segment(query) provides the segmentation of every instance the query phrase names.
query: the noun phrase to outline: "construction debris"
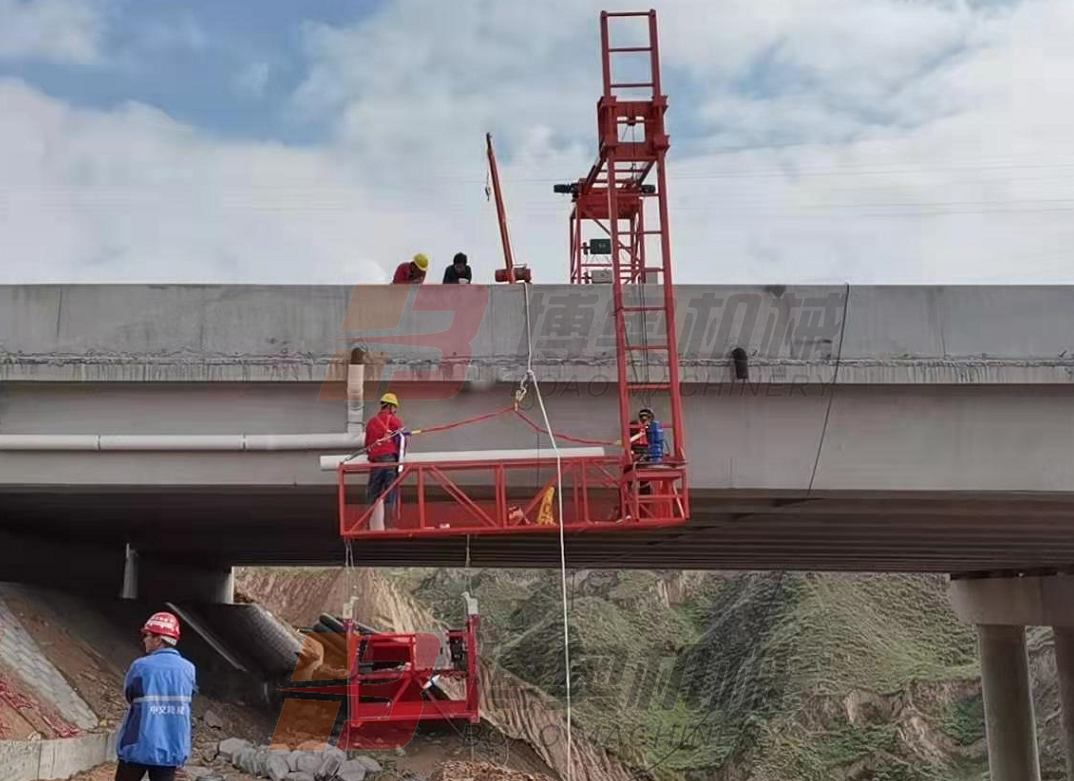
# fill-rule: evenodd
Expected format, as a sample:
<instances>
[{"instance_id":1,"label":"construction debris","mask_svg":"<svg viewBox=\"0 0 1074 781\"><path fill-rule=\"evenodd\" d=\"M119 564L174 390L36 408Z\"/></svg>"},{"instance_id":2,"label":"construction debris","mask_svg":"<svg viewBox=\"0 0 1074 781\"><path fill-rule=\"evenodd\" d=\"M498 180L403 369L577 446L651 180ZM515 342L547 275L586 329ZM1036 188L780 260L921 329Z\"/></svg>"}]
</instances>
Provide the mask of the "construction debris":
<instances>
[{"instance_id":1,"label":"construction debris","mask_svg":"<svg viewBox=\"0 0 1074 781\"><path fill-rule=\"evenodd\" d=\"M256 778L264 778L273 781L303 781L309 779L316 781L365 781L373 778L382 771L381 765L375 760L367 756L348 757L347 753L337 748L320 745L313 749L299 749L292 751L266 746L255 746L244 740L233 738L220 742L216 760L223 764L229 764L236 769Z\"/></svg>"}]
</instances>

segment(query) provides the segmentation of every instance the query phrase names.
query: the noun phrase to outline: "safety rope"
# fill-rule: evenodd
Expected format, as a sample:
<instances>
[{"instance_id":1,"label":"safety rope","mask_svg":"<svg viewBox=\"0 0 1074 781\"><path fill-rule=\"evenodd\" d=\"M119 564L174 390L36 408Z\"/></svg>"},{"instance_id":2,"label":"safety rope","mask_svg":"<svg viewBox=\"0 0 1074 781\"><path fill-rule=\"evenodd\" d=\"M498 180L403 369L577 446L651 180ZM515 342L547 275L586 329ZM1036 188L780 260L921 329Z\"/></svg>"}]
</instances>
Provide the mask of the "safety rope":
<instances>
[{"instance_id":1,"label":"safety rope","mask_svg":"<svg viewBox=\"0 0 1074 781\"><path fill-rule=\"evenodd\" d=\"M514 404L495 411L445 424L411 430L410 435L437 433L478 423L507 414L513 414L537 432L572 443L595 446L618 447L621 442L576 437L558 432L551 431L548 426L542 427L518 408L520 399L526 395L523 382ZM369 445L363 446L343 459L346 463L363 454L370 448L387 441L405 431L405 429L398 429L385 435Z\"/></svg>"},{"instance_id":2,"label":"safety rope","mask_svg":"<svg viewBox=\"0 0 1074 781\"><path fill-rule=\"evenodd\" d=\"M538 403L556 460L557 478L557 491L559 522L559 540L561 563L561 581L566 693L566 742L567 752L566 781L572 781L572 729L571 670L569 646L569 627L564 530L562 472L562 462L555 435L544 404L543 399L533 366L533 346L530 307L530 285L523 281L525 293L524 299L527 334L527 362L526 379L532 381Z\"/></svg>"},{"instance_id":3,"label":"safety rope","mask_svg":"<svg viewBox=\"0 0 1074 781\"><path fill-rule=\"evenodd\" d=\"M543 428L519 410L515 409L515 414L529 426L540 433L555 437L562 440L578 444L601 446L617 447L621 443L601 440L588 439L566 435L559 432L550 432L547 428Z\"/></svg>"}]
</instances>

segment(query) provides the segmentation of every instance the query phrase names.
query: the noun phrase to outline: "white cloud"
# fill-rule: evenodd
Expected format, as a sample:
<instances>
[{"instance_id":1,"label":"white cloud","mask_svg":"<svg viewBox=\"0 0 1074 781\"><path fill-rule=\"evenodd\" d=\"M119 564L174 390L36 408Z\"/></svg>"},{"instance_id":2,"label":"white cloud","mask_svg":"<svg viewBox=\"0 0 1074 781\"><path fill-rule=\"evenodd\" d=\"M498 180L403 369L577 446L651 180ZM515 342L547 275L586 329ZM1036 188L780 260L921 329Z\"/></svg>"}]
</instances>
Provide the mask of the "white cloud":
<instances>
[{"instance_id":1,"label":"white cloud","mask_svg":"<svg viewBox=\"0 0 1074 781\"><path fill-rule=\"evenodd\" d=\"M91 0L0 0L0 59L17 58L56 62L85 64L98 62L105 29L105 18L101 5Z\"/></svg>"},{"instance_id":2,"label":"white cloud","mask_svg":"<svg viewBox=\"0 0 1074 781\"><path fill-rule=\"evenodd\" d=\"M270 66L268 62L258 61L249 64L241 69L234 78L233 85L237 93L243 97L258 99L263 97L270 75Z\"/></svg>"},{"instance_id":3,"label":"white cloud","mask_svg":"<svg viewBox=\"0 0 1074 781\"><path fill-rule=\"evenodd\" d=\"M1074 198L1063 179L1012 183L1055 161L1074 161L1061 140L1074 128L1074 56L1067 44L1074 29L1074 6L1060 0L1032 0L1018 5L972 6L960 0L866 0L850 5L833 0L777 4L729 0L715 14L706 2L657 2L665 83L671 84L672 182L674 252L678 281L825 280L947 282L987 279L1074 281L1074 233L1060 198ZM398 0L374 19L345 30L314 29L307 39L314 69L298 95L300 108L334 120L341 144L364 151L371 177L383 186L404 189L415 213L462 199L457 181L477 175L479 138L491 126L509 151L503 169L515 242L545 280L565 277L566 203L551 194L551 179L575 179L588 169L595 141L593 106L599 93L598 12L602 4L564 0L539 9L500 3L443 4ZM785 148L726 151L789 139L800 143ZM673 92L685 79L693 83L694 102ZM472 220L488 219L474 204L467 205ZM480 253L496 263L495 241ZM613 20L613 40L624 23Z\"/></svg>"},{"instance_id":4,"label":"white cloud","mask_svg":"<svg viewBox=\"0 0 1074 781\"><path fill-rule=\"evenodd\" d=\"M317 149L222 141L138 105L104 113L75 110L14 82L0 87L0 104L17 107L0 115L0 168L7 171L0 213L0 246L16 248L8 279L144 279L210 281L376 281L417 250L430 254L437 268L459 249L469 253L479 281L490 281L501 257L493 207L485 198L484 132L495 133L515 249L541 282L566 280L568 199L552 194L552 183L582 177L595 154L595 104L600 88L597 18L603 2L557 0L534 7L489 0L460 4L398 0L352 28L309 27L305 38L311 71L290 106L297 117L331 124L333 140ZM1043 0L981 8L959 1L864 0L852 6L826 0L776 5L735 0L720 4L719 19L700 21L710 2L658 2L672 141L670 191L677 282L1074 282L1073 155L1068 150L1074 115L1074 4Z\"/></svg>"},{"instance_id":5,"label":"white cloud","mask_svg":"<svg viewBox=\"0 0 1074 781\"><path fill-rule=\"evenodd\" d=\"M156 281L285 282L382 281L385 273L371 261L388 241L374 237L362 216L371 203L354 174L330 154L265 144L239 144L219 142L142 105L131 105L112 112L77 111L13 81L0 81L0 146L5 174L0 200L0 240L4 248L3 275L7 281ZM392 231L393 215L382 217L383 229Z\"/></svg>"}]
</instances>

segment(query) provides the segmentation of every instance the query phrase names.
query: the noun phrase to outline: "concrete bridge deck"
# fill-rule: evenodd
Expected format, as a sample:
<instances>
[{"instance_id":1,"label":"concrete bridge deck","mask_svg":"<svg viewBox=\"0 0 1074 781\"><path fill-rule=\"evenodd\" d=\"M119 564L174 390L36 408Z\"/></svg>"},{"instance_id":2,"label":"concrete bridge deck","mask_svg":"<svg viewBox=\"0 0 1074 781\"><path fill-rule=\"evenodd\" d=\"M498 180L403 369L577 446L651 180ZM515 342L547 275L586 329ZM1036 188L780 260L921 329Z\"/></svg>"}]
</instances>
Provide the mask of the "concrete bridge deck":
<instances>
[{"instance_id":1,"label":"concrete bridge deck","mask_svg":"<svg viewBox=\"0 0 1074 781\"><path fill-rule=\"evenodd\" d=\"M736 287L676 288L694 515L690 525L660 532L579 536L568 541L569 563L581 567L941 571L1066 569L1074 561L1074 287ZM339 366L355 343L380 352L364 392L373 398L382 379L403 396L403 417L413 429L467 417L507 405L528 357L523 287L422 287L0 286L0 530L26 538L113 549L124 546L206 563L340 563L343 548L336 532L333 475L318 471L318 455L341 449L232 451L204 448L86 451L73 446L95 436L345 435L346 410ZM529 299L536 369L556 428L584 437L613 440L618 436L608 288L537 285ZM413 447L428 451L548 446L519 423L503 417L484 425L415 439ZM471 561L476 566L559 566L554 534L471 540ZM363 564L462 566L465 540L363 543ZM737 346L749 354L749 380L736 382L728 355ZM656 380L665 369L652 363L634 368Z\"/></svg>"}]
</instances>

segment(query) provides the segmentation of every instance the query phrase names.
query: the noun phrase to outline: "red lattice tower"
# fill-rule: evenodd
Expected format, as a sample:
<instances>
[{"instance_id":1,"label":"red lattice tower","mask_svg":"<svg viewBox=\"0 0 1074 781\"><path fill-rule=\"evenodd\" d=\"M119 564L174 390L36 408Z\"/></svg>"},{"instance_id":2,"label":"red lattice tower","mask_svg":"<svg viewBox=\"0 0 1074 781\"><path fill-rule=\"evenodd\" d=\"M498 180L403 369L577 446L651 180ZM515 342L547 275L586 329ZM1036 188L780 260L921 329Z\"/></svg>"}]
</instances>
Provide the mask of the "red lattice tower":
<instances>
[{"instance_id":1,"label":"red lattice tower","mask_svg":"<svg viewBox=\"0 0 1074 781\"><path fill-rule=\"evenodd\" d=\"M668 101L661 88L656 12L602 12L600 20L603 76L603 93L597 104L598 158L586 177L568 185L556 185L555 192L572 194L573 206L570 218L571 283L610 283L613 291L621 436L624 447L624 500L636 505L640 478L667 495L686 498L686 460L673 288L666 165L669 138L664 125ZM667 413L670 420L670 454L660 467L634 467L629 448L631 414L636 404ZM634 45L612 46L610 28L612 19L622 19L621 26L645 22L643 41ZM642 57L648 65L639 80L615 80L621 59ZM647 219L645 206L655 200L656 215ZM647 288L646 284L661 285L659 292Z\"/></svg>"}]
</instances>

